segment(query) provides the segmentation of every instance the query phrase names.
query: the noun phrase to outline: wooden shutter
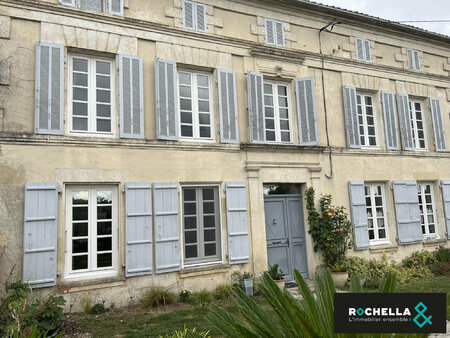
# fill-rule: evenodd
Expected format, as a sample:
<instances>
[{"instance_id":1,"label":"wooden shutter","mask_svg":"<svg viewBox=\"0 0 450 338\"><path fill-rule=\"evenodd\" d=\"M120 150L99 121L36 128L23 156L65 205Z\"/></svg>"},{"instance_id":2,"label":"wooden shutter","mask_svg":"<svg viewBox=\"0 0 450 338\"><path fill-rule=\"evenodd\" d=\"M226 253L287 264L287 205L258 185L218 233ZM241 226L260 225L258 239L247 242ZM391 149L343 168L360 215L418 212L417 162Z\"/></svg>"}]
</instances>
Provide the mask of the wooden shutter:
<instances>
[{"instance_id":1,"label":"wooden shutter","mask_svg":"<svg viewBox=\"0 0 450 338\"><path fill-rule=\"evenodd\" d=\"M395 207L396 215L399 244L408 244L422 242L423 238L421 224L420 211L419 207L417 186L416 181L393 181L393 186Z\"/></svg>"},{"instance_id":2,"label":"wooden shutter","mask_svg":"<svg viewBox=\"0 0 450 338\"><path fill-rule=\"evenodd\" d=\"M406 150L414 150L413 138L412 136L411 121L409 107L409 99L407 94L403 94L397 93L397 103L399 118L400 131L403 149Z\"/></svg>"},{"instance_id":3,"label":"wooden shutter","mask_svg":"<svg viewBox=\"0 0 450 338\"><path fill-rule=\"evenodd\" d=\"M365 61L364 52L363 39L359 38L357 38L355 39L356 51L357 59L361 61Z\"/></svg>"},{"instance_id":4,"label":"wooden shutter","mask_svg":"<svg viewBox=\"0 0 450 338\"><path fill-rule=\"evenodd\" d=\"M247 82L248 92L247 90L248 100L249 123L250 129L250 141L253 143L264 143L265 141L264 111L263 96L263 75L259 73L249 72L247 74Z\"/></svg>"},{"instance_id":5,"label":"wooden shutter","mask_svg":"<svg viewBox=\"0 0 450 338\"><path fill-rule=\"evenodd\" d=\"M433 126L435 142L436 151L441 152L446 152L446 145L445 132L443 122L441 106L439 98L430 98L430 104L433 122Z\"/></svg>"},{"instance_id":6,"label":"wooden shutter","mask_svg":"<svg viewBox=\"0 0 450 338\"><path fill-rule=\"evenodd\" d=\"M317 115L314 86L315 86L314 78L298 78L296 81L296 93L298 117L299 139L300 145L314 145L318 144L318 128Z\"/></svg>"},{"instance_id":7,"label":"wooden shutter","mask_svg":"<svg viewBox=\"0 0 450 338\"><path fill-rule=\"evenodd\" d=\"M195 16L195 5L193 2L189 1L183 1L183 27L191 29L195 29L195 25L194 27L195 22L194 18Z\"/></svg>"},{"instance_id":8,"label":"wooden shutter","mask_svg":"<svg viewBox=\"0 0 450 338\"><path fill-rule=\"evenodd\" d=\"M36 63L35 86L35 132L38 134L50 134L63 135L64 109L64 45L49 43L38 41L36 45Z\"/></svg>"},{"instance_id":9,"label":"wooden shutter","mask_svg":"<svg viewBox=\"0 0 450 338\"><path fill-rule=\"evenodd\" d=\"M386 146L388 150L399 150L398 129L397 119L396 115L394 99L394 95L392 92L382 91L381 94L382 98L382 102L384 122L385 130Z\"/></svg>"},{"instance_id":10,"label":"wooden shutter","mask_svg":"<svg viewBox=\"0 0 450 338\"><path fill-rule=\"evenodd\" d=\"M265 19L265 29L266 39L266 43L271 44L275 44L274 21L269 19Z\"/></svg>"},{"instance_id":11,"label":"wooden shutter","mask_svg":"<svg viewBox=\"0 0 450 338\"><path fill-rule=\"evenodd\" d=\"M276 45L280 46L284 46L285 45L284 36L284 30L283 23L281 22L275 21Z\"/></svg>"},{"instance_id":12,"label":"wooden shutter","mask_svg":"<svg viewBox=\"0 0 450 338\"><path fill-rule=\"evenodd\" d=\"M347 138L347 143L349 148L361 148L360 141L359 128L357 112L356 93L356 88L352 86L343 86L343 95L345 118Z\"/></svg>"},{"instance_id":13,"label":"wooden shutter","mask_svg":"<svg viewBox=\"0 0 450 338\"><path fill-rule=\"evenodd\" d=\"M75 5L75 0L59 0L59 3L64 5L74 7Z\"/></svg>"},{"instance_id":14,"label":"wooden shutter","mask_svg":"<svg viewBox=\"0 0 450 338\"><path fill-rule=\"evenodd\" d=\"M123 16L123 12L124 8L123 0L108 0L108 5L109 13L114 15Z\"/></svg>"},{"instance_id":15,"label":"wooden shutter","mask_svg":"<svg viewBox=\"0 0 450 338\"><path fill-rule=\"evenodd\" d=\"M446 226L447 238L450 239L450 181L441 181L443 200L444 204L445 218Z\"/></svg>"},{"instance_id":16,"label":"wooden shutter","mask_svg":"<svg viewBox=\"0 0 450 338\"><path fill-rule=\"evenodd\" d=\"M152 274L152 195L150 183L126 183L125 189L126 205L126 220L125 224L126 248L126 277L135 276L148 274Z\"/></svg>"},{"instance_id":17,"label":"wooden shutter","mask_svg":"<svg viewBox=\"0 0 450 338\"><path fill-rule=\"evenodd\" d=\"M178 187L177 183L156 183L153 185L154 199L154 213L155 235L155 251L156 273L162 273L180 270L180 237Z\"/></svg>"},{"instance_id":18,"label":"wooden shutter","mask_svg":"<svg viewBox=\"0 0 450 338\"><path fill-rule=\"evenodd\" d=\"M57 183L26 183L25 188L25 201L24 218L23 241L23 281L29 284L33 287L44 287L56 285L57 243L58 207L58 187Z\"/></svg>"},{"instance_id":19,"label":"wooden shutter","mask_svg":"<svg viewBox=\"0 0 450 338\"><path fill-rule=\"evenodd\" d=\"M207 29L206 16L206 7L204 4L200 4L196 3L195 6L195 11L196 17L195 15L196 21L195 19L196 25L196 30L202 31L206 31Z\"/></svg>"},{"instance_id":20,"label":"wooden shutter","mask_svg":"<svg viewBox=\"0 0 450 338\"><path fill-rule=\"evenodd\" d=\"M249 251L248 219L247 216L247 198L245 182L226 182L226 195L227 217L228 240L229 262L231 264L236 264L248 262L250 258Z\"/></svg>"},{"instance_id":21,"label":"wooden shutter","mask_svg":"<svg viewBox=\"0 0 450 338\"><path fill-rule=\"evenodd\" d=\"M120 112L120 136L123 138L144 138L144 111L143 88L143 74L142 57L138 56L119 54L119 82Z\"/></svg>"},{"instance_id":22,"label":"wooden shutter","mask_svg":"<svg viewBox=\"0 0 450 338\"><path fill-rule=\"evenodd\" d=\"M174 140L178 140L178 120L177 97L177 70L175 61L167 60L156 58L155 63L155 78L156 100L156 125L157 139Z\"/></svg>"},{"instance_id":23,"label":"wooden shutter","mask_svg":"<svg viewBox=\"0 0 450 338\"><path fill-rule=\"evenodd\" d=\"M350 206L351 206L352 223L354 228L354 232L355 250L363 250L369 248L369 243L368 222L367 217L364 185L364 181L350 181L349 184Z\"/></svg>"},{"instance_id":24,"label":"wooden shutter","mask_svg":"<svg viewBox=\"0 0 450 338\"><path fill-rule=\"evenodd\" d=\"M235 72L231 70L219 69L217 70L218 76L218 95L219 103L221 142L224 143L239 143L238 115L237 108L236 79Z\"/></svg>"}]
</instances>

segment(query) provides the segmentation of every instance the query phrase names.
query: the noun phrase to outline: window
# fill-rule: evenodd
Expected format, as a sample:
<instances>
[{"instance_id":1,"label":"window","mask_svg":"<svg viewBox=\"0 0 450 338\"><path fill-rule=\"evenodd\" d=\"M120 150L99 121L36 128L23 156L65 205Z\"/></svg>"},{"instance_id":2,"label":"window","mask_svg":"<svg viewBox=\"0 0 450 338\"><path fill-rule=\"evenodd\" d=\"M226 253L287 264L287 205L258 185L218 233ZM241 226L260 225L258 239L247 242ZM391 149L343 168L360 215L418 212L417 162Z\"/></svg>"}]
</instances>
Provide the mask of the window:
<instances>
[{"instance_id":1,"label":"window","mask_svg":"<svg viewBox=\"0 0 450 338\"><path fill-rule=\"evenodd\" d=\"M418 183L417 187L418 193L419 206L420 210L421 218L422 232L424 236L436 236L436 215L433 194L433 189L432 184L428 183Z\"/></svg>"},{"instance_id":2,"label":"window","mask_svg":"<svg viewBox=\"0 0 450 338\"><path fill-rule=\"evenodd\" d=\"M117 272L117 263L118 241L117 237L118 225L117 188L113 186L72 186L67 189L66 206L66 213L67 217L66 226L66 253L66 277L75 277L97 275L115 275Z\"/></svg>"},{"instance_id":3,"label":"window","mask_svg":"<svg viewBox=\"0 0 450 338\"><path fill-rule=\"evenodd\" d=\"M423 106L421 101L413 100L409 100L409 108L411 123L411 128L413 143L415 149L426 149L425 134L424 128L423 113Z\"/></svg>"},{"instance_id":4,"label":"window","mask_svg":"<svg viewBox=\"0 0 450 338\"><path fill-rule=\"evenodd\" d=\"M198 73L183 71L178 71L179 95L180 123L180 134L182 138L189 138L211 140L214 138L213 125L212 99L211 86L211 78L210 74L204 73Z\"/></svg>"},{"instance_id":5,"label":"window","mask_svg":"<svg viewBox=\"0 0 450 338\"><path fill-rule=\"evenodd\" d=\"M219 190L217 186L206 186L198 187L191 186L182 188L183 210L184 251L184 259L185 263L202 263L220 260L221 245L220 236L219 204L219 198L218 194Z\"/></svg>"},{"instance_id":6,"label":"window","mask_svg":"<svg viewBox=\"0 0 450 338\"><path fill-rule=\"evenodd\" d=\"M123 0L59 0L59 4L60 3L67 6L80 8L80 9L106 13L123 16Z\"/></svg>"},{"instance_id":7,"label":"window","mask_svg":"<svg viewBox=\"0 0 450 338\"><path fill-rule=\"evenodd\" d=\"M114 108L113 102L114 98L114 68L112 60L79 56L71 56L70 59L69 99L69 133L93 133L102 135L114 135Z\"/></svg>"},{"instance_id":8,"label":"window","mask_svg":"<svg viewBox=\"0 0 450 338\"><path fill-rule=\"evenodd\" d=\"M264 81L264 108L266 141L281 142L291 142L290 122L289 93L288 85L283 83Z\"/></svg>"},{"instance_id":9,"label":"window","mask_svg":"<svg viewBox=\"0 0 450 338\"><path fill-rule=\"evenodd\" d=\"M360 139L361 146L370 147L375 147L377 146L375 126L375 115L373 103L373 97L369 95L361 94L357 93L357 104L358 120Z\"/></svg>"},{"instance_id":10,"label":"window","mask_svg":"<svg viewBox=\"0 0 450 338\"><path fill-rule=\"evenodd\" d=\"M283 23L275 20L269 19L265 19L265 31L266 43L273 45L282 46L286 45L285 44L284 37L284 30Z\"/></svg>"},{"instance_id":11,"label":"window","mask_svg":"<svg viewBox=\"0 0 450 338\"><path fill-rule=\"evenodd\" d=\"M207 31L206 16L206 5L184 0L182 5L183 21L183 27L189 29L200 31Z\"/></svg>"},{"instance_id":12,"label":"window","mask_svg":"<svg viewBox=\"0 0 450 338\"><path fill-rule=\"evenodd\" d=\"M369 240L375 242L380 241L387 242L387 219L385 202L384 193L384 187L379 184L365 184L366 211L367 215L369 235Z\"/></svg>"},{"instance_id":13,"label":"window","mask_svg":"<svg viewBox=\"0 0 450 338\"><path fill-rule=\"evenodd\" d=\"M368 61L368 62L372 61L371 52L370 41L365 39L360 38L356 38L355 40L356 50L357 59L361 61Z\"/></svg>"},{"instance_id":14,"label":"window","mask_svg":"<svg viewBox=\"0 0 450 338\"><path fill-rule=\"evenodd\" d=\"M419 51L411 49L408 49L407 51L408 57L408 61L410 69L416 70L419 71L421 70L420 59Z\"/></svg>"}]
</instances>

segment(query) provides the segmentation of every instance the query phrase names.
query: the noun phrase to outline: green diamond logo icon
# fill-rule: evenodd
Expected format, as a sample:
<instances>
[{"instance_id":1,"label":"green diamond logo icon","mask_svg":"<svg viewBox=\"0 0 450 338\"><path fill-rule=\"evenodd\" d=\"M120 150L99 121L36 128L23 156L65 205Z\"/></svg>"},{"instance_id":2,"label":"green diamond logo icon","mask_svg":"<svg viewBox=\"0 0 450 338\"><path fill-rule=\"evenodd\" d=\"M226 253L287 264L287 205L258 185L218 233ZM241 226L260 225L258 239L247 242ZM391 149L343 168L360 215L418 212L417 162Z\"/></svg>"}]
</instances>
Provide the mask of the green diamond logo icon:
<instances>
[{"instance_id":1,"label":"green diamond logo icon","mask_svg":"<svg viewBox=\"0 0 450 338\"><path fill-rule=\"evenodd\" d=\"M364 314L364 310L361 308L360 308L356 311L359 316L362 316L360 315Z\"/></svg>"}]
</instances>

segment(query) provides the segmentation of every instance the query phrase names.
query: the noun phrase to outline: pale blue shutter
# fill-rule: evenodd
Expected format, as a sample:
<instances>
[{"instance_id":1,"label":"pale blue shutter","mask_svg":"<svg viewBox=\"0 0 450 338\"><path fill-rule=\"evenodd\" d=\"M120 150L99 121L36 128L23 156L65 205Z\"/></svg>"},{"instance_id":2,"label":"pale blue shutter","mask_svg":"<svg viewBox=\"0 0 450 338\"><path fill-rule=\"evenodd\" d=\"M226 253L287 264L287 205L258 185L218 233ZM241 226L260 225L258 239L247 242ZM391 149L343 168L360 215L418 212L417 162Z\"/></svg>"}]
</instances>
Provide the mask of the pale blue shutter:
<instances>
[{"instance_id":1,"label":"pale blue shutter","mask_svg":"<svg viewBox=\"0 0 450 338\"><path fill-rule=\"evenodd\" d=\"M152 274L152 192L150 183L126 183L125 189L126 205L126 220L125 225L126 247L126 277L135 276L148 274Z\"/></svg>"},{"instance_id":2,"label":"pale blue shutter","mask_svg":"<svg viewBox=\"0 0 450 338\"><path fill-rule=\"evenodd\" d=\"M299 139L300 145L314 145L318 144L318 129L317 114L315 96L315 88L314 90L315 83L313 78L299 78L295 80L296 86L296 94L298 117Z\"/></svg>"},{"instance_id":3,"label":"pale blue shutter","mask_svg":"<svg viewBox=\"0 0 450 338\"><path fill-rule=\"evenodd\" d=\"M442 187L442 191L443 199L444 204L445 218L447 233L447 238L450 239L450 181L442 181L441 183Z\"/></svg>"},{"instance_id":4,"label":"pale blue shutter","mask_svg":"<svg viewBox=\"0 0 450 338\"><path fill-rule=\"evenodd\" d=\"M56 285L57 244L58 206L58 187L57 183L26 183L25 188L25 198L23 240L23 282L30 284L33 287L44 287Z\"/></svg>"},{"instance_id":5,"label":"pale blue shutter","mask_svg":"<svg viewBox=\"0 0 450 338\"><path fill-rule=\"evenodd\" d=\"M371 52L370 41L365 39L364 38L363 45L364 43L365 60L366 61L371 62L372 60Z\"/></svg>"},{"instance_id":6,"label":"pale blue shutter","mask_svg":"<svg viewBox=\"0 0 450 338\"><path fill-rule=\"evenodd\" d=\"M195 5L193 2L184 0L182 4L183 22L183 27L186 28L191 29L195 29Z\"/></svg>"},{"instance_id":7,"label":"pale blue shutter","mask_svg":"<svg viewBox=\"0 0 450 338\"><path fill-rule=\"evenodd\" d=\"M269 19L265 19L265 29L266 43L271 44L275 44L275 32L274 34L275 29L274 25L274 21Z\"/></svg>"},{"instance_id":8,"label":"pale blue shutter","mask_svg":"<svg viewBox=\"0 0 450 338\"><path fill-rule=\"evenodd\" d=\"M361 148L360 141L359 127L358 120L357 109L356 88L352 86L343 86L343 100L344 106L345 120L347 139L347 144L349 148Z\"/></svg>"},{"instance_id":9,"label":"pale blue shutter","mask_svg":"<svg viewBox=\"0 0 450 338\"><path fill-rule=\"evenodd\" d=\"M249 126L250 130L250 141L253 143L264 143L265 141L264 111L263 96L263 75L259 73L249 72L247 74L247 82L248 92L247 90L248 100Z\"/></svg>"},{"instance_id":10,"label":"pale blue shutter","mask_svg":"<svg viewBox=\"0 0 450 338\"><path fill-rule=\"evenodd\" d=\"M195 6L196 27L195 29L199 31L206 31L207 29L206 16L206 7L204 4L200 4L196 3Z\"/></svg>"},{"instance_id":11,"label":"pale blue shutter","mask_svg":"<svg viewBox=\"0 0 450 338\"><path fill-rule=\"evenodd\" d=\"M397 93L397 105L398 109L400 130L402 145L404 150L414 150L413 138L412 136L411 121L409 107L409 99L407 94L403 94Z\"/></svg>"},{"instance_id":12,"label":"pale blue shutter","mask_svg":"<svg viewBox=\"0 0 450 338\"><path fill-rule=\"evenodd\" d=\"M219 102L220 124L221 143L238 143L239 141L238 119L237 108L236 81L235 72L231 70L218 69L218 96Z\"/></svg>"},{"instance_id":13,"label":"pale blue shutter","mask_svg":"<svg viewBox=\"0 0 450 338\"><path fill-rule=\"evenodd\" d=\"M393 181L394 200L395 206L399 245L422 242L423 238L421 224L420 211L418 199L418 194L416 181Z\"/></svg>"},{"instance_id":14,"label":"pale blue shutter","mask_svg":"<svg viewBox=\"0 0 450 338\"><path fill-rule=\"evenodd\" d=\"M363 250L369 248L369 243L368 224L366 208L364 181L349 181L349 190L351 211L353 228L354 232L355 250Z\"/></svg>"},{"instance_id":15,"label":"pale blue shutter","mask_svg":"<svg viewBox=\"0 0 450 338\"><path fill-rule=\"evenodd\" d=\"M433 122L433 126L435 142L436 151L441 152L446 152L446 145L445 132L443 123L441 106L439 98L430 98L430 104Z\"/></svg>"},{"instance_id":16,"label":"pale blue shutter","mask_svg":"<svg viewBox=\"0 0 450 338\"><path fill-rule=\"evenodd\" d=\"M356 38L355 40L356 50L357 60L364 61L365 61L364 52L363 39L359 38Z\"/></svg>"},{"instance_id":17,"label":"pale blue shutter","mask_svg":"<svg viewBox=\"0 0 450 338\"><path fill-rule=\"evenodd\" d=\"M109 13L114 15L123 16L123 12L124 8L123 0L108 0L108 5Z\"/></svg>"},{"instance_id":18,"label":"pale blue shutter","mask_svg":"<svg viewBox=\"0 0 450 338\"><path fill-rule=\"evenodd\" d=\"M284 30L283 23L281 22L275 21L276 45L280 46L284 46L285 45L284 34Z\"/></svg>"},{"instance_id":19,"label":"pale blue shutter","mask_svg":"<svg viewBox=\"0 0 450 338\"><path fill-rule=\"evenodd\" d=\"M144 139L144 110L143 87L143 80L142 57L138 56L119 54L119 80L120 114L120 137L125 138L133 138Z\"/></svg>"},{"instance_id":20,"label":"pale blue shutter","mask_svg":"<svg viewBox=\"0 0 450 338\"><path fill-rule=\"evenodd\" d=\"M156 57L155 64L155 79L156 101L156 130L158 139L173 140L178 140L178 120L177 97L177 70L175 61L165 60Z\"/></svg>"},{"instance_id":21,"label":"pale blue shutter","mask_svg":"<svg viewBox=\"0 0 450 338\"><path fill-rule=\"evenodd\" d=\"M35 132L38 134L50 134L63 135L64 109L64 45L49 43L38 41L36 45L36 59L35 82Z\"/></svg>"},{"instance_id":22,"label":"pale blue shutter","mask_svg":"<svg viewBox=\"0 0 450 338\"><path fill-rule=\"evenodd\" d=\"M392 92L383 91L381 92L382 98L382 103L384 120L385 130L386 146L388 150L400 150L399 144L398 137L398 127L395 108L394 95Z\"/></svg>"},{"instance_id":23,"label":"pale blue shutter","mask_svg":"<svg viewBox=\"0 0 450 338\"><path fill-rule=\"evenodd\" d=\"M75 0L59 0L59 3L64 5L74 7L75 5Z\"/></svg>"},{"instance_id":24,"label":"pale blue shutter","mask_svg":"<svg viewBox=\"0 0 450 338\"><path fill-rule=\"evenodd\" d=\"M154 213L155 235L155 251L156 273L162 273L180 270L180 236L178 187L177 183L155 183L153 187L154 197Z\"/></svg>"},{"instance_id":25,"label":"pale blue shutter","mask_svg":"<svg viewBox=\"0 0 450 338\"><path fill-rule=\"evenodd\" d=\"M227 217L228 241L229 263L234 264L244 263L250 261L249 246L248 221L247 212L247 198L245 182L226 182L226 195Z\"/></svg>"}]
</instances>

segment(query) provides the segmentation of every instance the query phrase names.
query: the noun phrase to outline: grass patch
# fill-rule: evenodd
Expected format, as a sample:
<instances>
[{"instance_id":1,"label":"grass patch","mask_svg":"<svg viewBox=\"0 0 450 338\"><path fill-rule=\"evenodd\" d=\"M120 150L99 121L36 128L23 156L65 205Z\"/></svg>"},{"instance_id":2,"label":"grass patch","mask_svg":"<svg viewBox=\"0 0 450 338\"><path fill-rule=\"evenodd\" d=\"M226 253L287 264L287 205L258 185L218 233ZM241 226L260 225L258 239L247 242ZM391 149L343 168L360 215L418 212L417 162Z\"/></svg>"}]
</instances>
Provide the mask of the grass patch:
<instances>
[{"instance_id":1,"label":"grass patch","mask_svg":"<svg viewBox=\"0 0 450 338\"><path fill-rule=\"evenodd\" d=\"M176 303L176 298L175 294L169 291L161 286L151 286L146 292L142 300L141 305L145 308L163 306L165 306Z\"/></svg>"}]
</instances>

